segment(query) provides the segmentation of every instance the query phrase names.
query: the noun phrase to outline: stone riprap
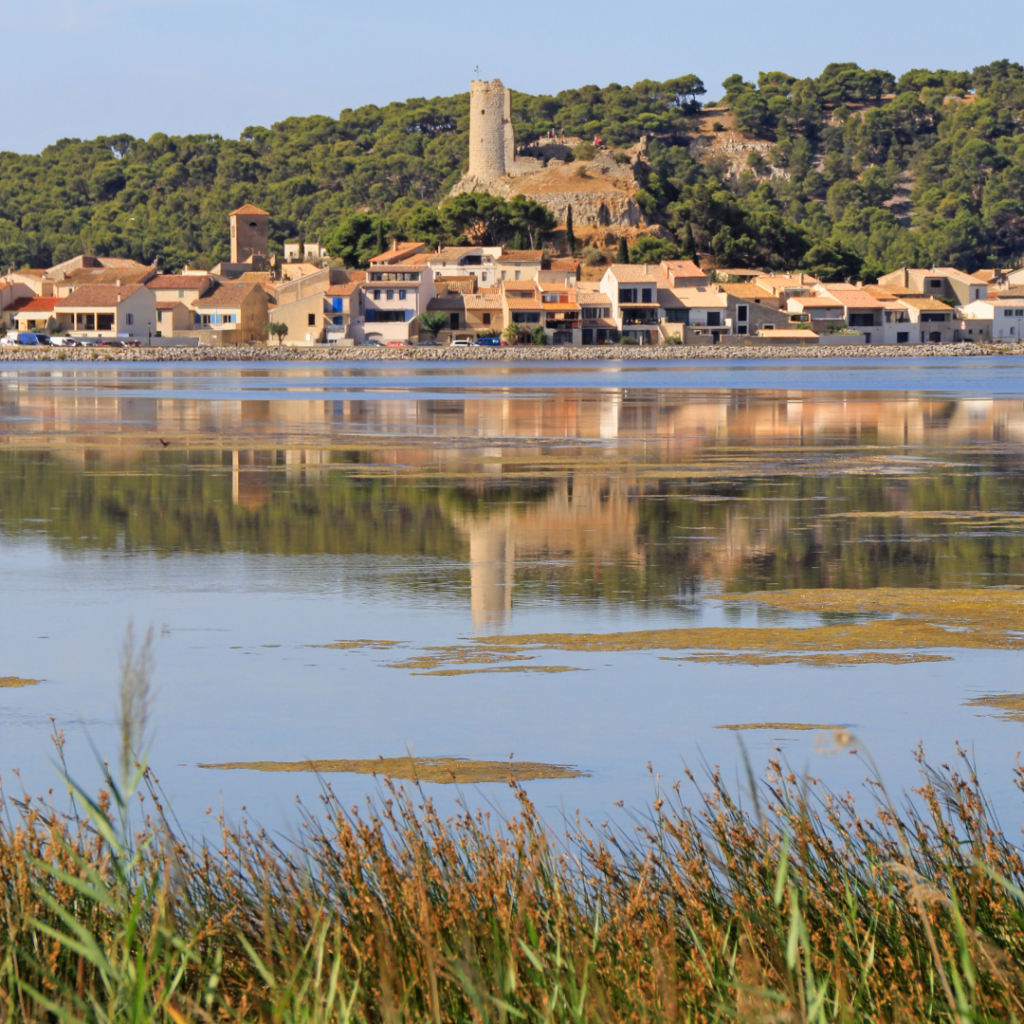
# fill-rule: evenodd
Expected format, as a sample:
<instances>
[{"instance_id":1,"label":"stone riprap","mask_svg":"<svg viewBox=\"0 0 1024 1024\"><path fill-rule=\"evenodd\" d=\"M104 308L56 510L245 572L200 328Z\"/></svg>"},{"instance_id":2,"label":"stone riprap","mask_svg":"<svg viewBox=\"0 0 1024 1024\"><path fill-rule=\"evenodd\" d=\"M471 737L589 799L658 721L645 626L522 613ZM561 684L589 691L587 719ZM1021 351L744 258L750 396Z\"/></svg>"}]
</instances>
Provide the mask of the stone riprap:
<instances>
[{"instance_id":1,"label":"stone riprap","mask_svg":"<svg viewBox=\"0 0 1024 1024\"><path fill-rule=\"evenodd\" d=\"M0 362L229 362L450 361L482 361L703 360L768 359L973 357L996 355L1024 355L1024 345L960 343L944 345L760 345L756 346L721 345L717 346L673 345L643 347L624 345L573 347L407 347L403 348L349 347L295 348L259 345L230 347L107 349L0 349Z\"/></svg>"}]
</instances>

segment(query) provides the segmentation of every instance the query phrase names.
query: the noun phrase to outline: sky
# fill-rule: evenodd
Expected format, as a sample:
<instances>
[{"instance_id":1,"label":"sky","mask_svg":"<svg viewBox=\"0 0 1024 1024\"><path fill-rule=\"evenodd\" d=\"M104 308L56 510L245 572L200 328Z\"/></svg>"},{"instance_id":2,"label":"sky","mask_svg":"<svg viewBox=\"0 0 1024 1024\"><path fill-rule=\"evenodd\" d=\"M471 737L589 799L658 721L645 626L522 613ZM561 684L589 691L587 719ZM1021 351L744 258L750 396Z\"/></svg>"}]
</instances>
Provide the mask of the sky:
<instances>
[{"instance_id":1,"label":"sky","mask_svg":"<svg viewBox=\"0 0 1024 1024\"><path fill-rule=\"evenodd\" d=\"M0 107L0 151L32 153L61 138L129 133L133 135L215 133L236 139L247 126L269 125L292 115L337 114L342 108L464 92L477 73L527 93L550 93L583 85L662 80L693 72L706 82L709 99L720 96L722 80L736 71L753 80L759 70L781 70L797 76L816 75L828 61L851 61L900 73L915 67L966 69L1001 58L1023 60L1024 1L989 0L975 17L959 0L933 0L927 6L905 0L862 0L854 5L793 0L624 4L603 0L518 0L514 5L434 3L415 0L37 0L0 0L0 37L6 42L0 68L5 87Z\"/></svg>"}]
</instances>

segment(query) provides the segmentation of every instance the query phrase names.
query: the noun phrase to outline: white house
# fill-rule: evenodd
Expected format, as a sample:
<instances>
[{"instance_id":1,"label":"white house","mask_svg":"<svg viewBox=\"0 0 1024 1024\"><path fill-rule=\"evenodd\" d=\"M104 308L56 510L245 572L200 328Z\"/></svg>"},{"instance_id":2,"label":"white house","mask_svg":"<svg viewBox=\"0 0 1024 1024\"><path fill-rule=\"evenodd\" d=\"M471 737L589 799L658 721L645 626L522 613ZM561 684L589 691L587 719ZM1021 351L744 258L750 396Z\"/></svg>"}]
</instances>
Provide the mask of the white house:
<instances>
[{"instance_id":1,"label":"white house","mask_svg":"<svg viewBox=\"0 0 1024 1024\"><path fill-rule=\"evenodd\" d=\"M958 308L957 313L963 324L960 332L964 340L985 340L1015 342L1021 340L1024 330L1024 298L987 298L972 302Z\"/></svg>"}]
</instances>

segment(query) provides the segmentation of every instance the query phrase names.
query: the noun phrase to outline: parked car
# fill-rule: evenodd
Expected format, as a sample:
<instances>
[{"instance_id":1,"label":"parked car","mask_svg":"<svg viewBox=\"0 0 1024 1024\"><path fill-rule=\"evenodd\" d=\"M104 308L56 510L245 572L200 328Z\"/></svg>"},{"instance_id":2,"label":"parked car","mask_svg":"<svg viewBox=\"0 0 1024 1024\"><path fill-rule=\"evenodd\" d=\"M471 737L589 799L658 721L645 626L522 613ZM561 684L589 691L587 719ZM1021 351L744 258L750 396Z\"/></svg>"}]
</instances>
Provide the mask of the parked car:
<instances>
[{"instance_id":1,"label":"parked car","mask_svg":"<svg viewBox=\"0 0 1024 1024\"><path fill-rule=\"evenodd\" d=\"M125 340L118 338L103 338L98 343L100 347L118 347L122 348L127 347L127 343Z\"/></svg>"},{"instance_id":2,"label":"parked car","mask_svg":"<svg viewBox=\"0 0 1024 1024\"><path fill-rule=\"evenodd\" d=\"M473 343L473 339L469 337L454 337L451 342L451 347L468 347Z\"/></svg>"},{"instance_id":3,"label":"parked car","mask_svg":"<svg viewBox=\"0 0 1024 1024\"><path fill-rule=\"evenodd\" d=\"M501 339L497 336L488 336L477 339L476 346L493 347L499 347L501 344Z\"/></svg>"},{"instance_id":4,"label":"parked car","mask_svg":"<svg viewBox=\"0 0 1024 1024\"><path fill-rule=\"evenodd\" d=\"M396 341L391 341L385 342L385 347L405 347L407 342L401 341L394 340Z\"/></svg>"},{"instance_id":5,"label":"parked car","mask_svg":"<svg viewBox=\"0 0 1024 1024\"><path fill-rule=\"evenodd\" d=\"M57 347L76 347L78 343L76 339L70 336L64 335L54 335L50 337L50 345Z\"/></svg>"},{"instance_id":6,"label":"parked car","mask_svg":"<svg viewBox=\"0 0 1024 1024\"><path fill-rule=\"evenodd\" d=\"M44 344L49 344L48 336L42 335L46 340L42 342L36 332L26 332L8 331L4 338L4 344L10 346L34 346Z\"/></svg>"}]
</instances>

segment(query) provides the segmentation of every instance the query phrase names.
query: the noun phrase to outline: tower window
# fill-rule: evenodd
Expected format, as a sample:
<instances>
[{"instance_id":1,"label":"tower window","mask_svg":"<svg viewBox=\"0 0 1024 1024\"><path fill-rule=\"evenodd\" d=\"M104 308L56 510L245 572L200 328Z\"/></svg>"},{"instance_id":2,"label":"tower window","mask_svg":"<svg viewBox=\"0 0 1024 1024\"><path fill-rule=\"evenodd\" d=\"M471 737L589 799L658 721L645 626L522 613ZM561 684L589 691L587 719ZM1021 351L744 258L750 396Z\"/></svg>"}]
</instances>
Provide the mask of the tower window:
<instances>
[{"instance_id":1,"label":"tower window","mask_svg":"<svg viewBox=\"0 0 1024 1024\"><path fill-rule=\"evenodd\" d=\"M249 222L249 227L254 229L258 226L256 222Z\"/></svg>"}]
</instances>

